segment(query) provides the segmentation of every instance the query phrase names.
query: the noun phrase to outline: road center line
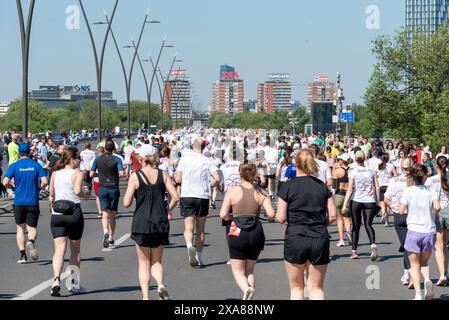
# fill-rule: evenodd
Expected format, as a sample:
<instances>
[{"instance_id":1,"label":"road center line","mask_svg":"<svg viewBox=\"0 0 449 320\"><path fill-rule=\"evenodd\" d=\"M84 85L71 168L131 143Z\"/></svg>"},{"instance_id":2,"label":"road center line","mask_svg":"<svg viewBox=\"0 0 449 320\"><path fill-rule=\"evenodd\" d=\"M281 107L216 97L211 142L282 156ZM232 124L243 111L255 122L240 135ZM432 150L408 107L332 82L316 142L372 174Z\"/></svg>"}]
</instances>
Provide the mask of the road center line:
<instances>
[{"instance_id":1,"label":"road center line","mask_svg":"<svg viewBox=\"0 0 449 320\"><path fill-rule=\"evenodd\" d=\"M53 283L54 279L50 279L46 281L23 293L16 297L10 300L28 300L40 293L51 286ZM70 271L69 271L62 273L60 278L61 280L61 286L64 280L69 277L70 273Z\"/></svg>"},{"instance_id":2,"label":"road center line","mask_svg":"<svg viewBox=\"0 0 449 320\"><path fill-rule=\"evenodd\" d=\"M117 248L117 246L118 246L130 238L130 233L127 233L118 239L115 243L113 248L103 248L102 251L105 252L109 252Z\"/></svg>"}]
</instances>

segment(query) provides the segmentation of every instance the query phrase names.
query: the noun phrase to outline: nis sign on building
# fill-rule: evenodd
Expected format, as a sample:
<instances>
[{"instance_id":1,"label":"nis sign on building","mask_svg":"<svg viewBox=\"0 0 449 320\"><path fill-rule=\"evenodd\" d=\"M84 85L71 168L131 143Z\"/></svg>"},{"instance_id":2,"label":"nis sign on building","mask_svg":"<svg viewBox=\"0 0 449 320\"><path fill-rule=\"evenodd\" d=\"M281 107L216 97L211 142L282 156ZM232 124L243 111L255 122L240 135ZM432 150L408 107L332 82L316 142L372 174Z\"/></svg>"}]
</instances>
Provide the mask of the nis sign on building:
<instances>
[{"instance_id":1,"label":"nis sign on building","mask_svg":"<svg viewBox=\"0 0 449 320\"><path fill-rule=\"evenodd\" d=\"M84 85L75 85L73 88L74 92L89 92L91 91L90 86Z\"/></svg>"}]
</instances>

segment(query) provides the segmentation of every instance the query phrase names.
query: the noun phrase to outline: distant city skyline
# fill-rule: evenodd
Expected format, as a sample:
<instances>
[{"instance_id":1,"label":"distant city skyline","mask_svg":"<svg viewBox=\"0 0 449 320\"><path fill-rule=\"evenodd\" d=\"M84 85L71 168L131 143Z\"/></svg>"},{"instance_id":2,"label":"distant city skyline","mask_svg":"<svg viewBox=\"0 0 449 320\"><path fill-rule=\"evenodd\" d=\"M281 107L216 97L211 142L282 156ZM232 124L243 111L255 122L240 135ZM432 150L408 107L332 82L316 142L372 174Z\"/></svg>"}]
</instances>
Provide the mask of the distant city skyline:
<instances>
[{"instance_id":1,"label":"distant city skyline","mask_svg":"<svg viewBox=\"0 0 449 320\"><path fill-rule=\"evenodd\" d=\"M162 70L166 74L175 51L184 62L182 66L189 74L204 109L212 100L211 84L219 79L217 73L221 65L228 64L236 69L245 86L245 99L257 99L257 84L265 81L268 73L289 73L292 84L292 100L300 100L302 104L307 104L307 84L318 75L328 76L334 82L338 71L342 74L342 84L345 90L346 103L361 103L375 61L371 52L373 39L381 35L393 34L405 25L405 0L395 1L380 0L310 1L284 0L277 1L229 0L225 2L202 0L193 1L173 0L133 0L131 5L125 5L123 0L119 4L113 28L120 45L128 45L132 37L137 38L140 25L145 12L149 8L150 18L161 21L161 25L150 25L144 35L140 55L146 58L150 53L154 58L165 34L169 44L176 45L175 49L167 49L162 59ZM74 0L41 0L37 2L31 37L30 66L30 91L42 85L60 84L65 85L89 85L96 91L96 84L92 53L85 25L81 18L79 30L68 30L65 25L67 17L66 10L68 6L79 4ZM11 101L21 96L21 68L19 27L15 2L0 1L0 42L3 48L0 52L0 101ZM103 91L112 91L119 103L125 101L125 91L119 63L111 41L108 45L106 54ZM112 0L85 0L85 6L92 22L104 20L103 7L109 15L113 4ZM131 99L146 100L146 94L140 70L135 68ZM370 15L369 6L374 6L380 10L379 30L366 27L366 22ZM99 41L106 31L106 26L93 26L95 36ZM132 52L124 50L125 62L130 63Z\"/></svg>"}]
</instances>

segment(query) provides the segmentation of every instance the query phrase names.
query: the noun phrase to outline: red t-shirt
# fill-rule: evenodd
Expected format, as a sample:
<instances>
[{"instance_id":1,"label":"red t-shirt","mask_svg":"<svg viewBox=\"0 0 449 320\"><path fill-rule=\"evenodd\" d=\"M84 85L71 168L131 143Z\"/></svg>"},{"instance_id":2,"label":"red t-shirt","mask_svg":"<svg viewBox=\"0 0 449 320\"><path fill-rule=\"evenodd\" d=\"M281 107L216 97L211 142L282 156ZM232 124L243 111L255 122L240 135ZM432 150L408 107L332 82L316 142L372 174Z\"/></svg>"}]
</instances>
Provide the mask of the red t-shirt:
<instances>
[{"instance_id":1,"label":"red t-shirt","mask_svg":"<svg viewBox=\"0 0 449 320\"><path fill-rule=\"evenodd\" d=\"M133 173L140 171L142 168L142 167L139 161L138 156L135 151L133 151L130 156L132 169Z\"/></svg>"}]
</instances>

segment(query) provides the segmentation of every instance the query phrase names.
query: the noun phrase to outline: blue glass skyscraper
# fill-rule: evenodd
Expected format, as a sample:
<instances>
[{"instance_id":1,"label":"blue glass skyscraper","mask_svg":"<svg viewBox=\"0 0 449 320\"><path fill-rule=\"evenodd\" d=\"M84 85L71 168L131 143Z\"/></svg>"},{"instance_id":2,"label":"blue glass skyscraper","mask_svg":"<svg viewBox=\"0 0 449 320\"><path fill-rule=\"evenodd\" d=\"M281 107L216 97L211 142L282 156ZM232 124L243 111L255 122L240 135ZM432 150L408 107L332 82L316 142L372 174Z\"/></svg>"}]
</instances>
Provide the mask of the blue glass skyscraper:
<instances>
[{"instance_id":1,"label":"blue glass skyscraper","mask_svg":"<svg viewBox=\"0 0 449 320\"><path fill-rule=\"evenodd\" d=\"M418 32L422 32L426 35L434 34L441 25L446 22L449 22L449 0L406 0L406 29L412 35Z\"/></svg>"}]
</instances>

